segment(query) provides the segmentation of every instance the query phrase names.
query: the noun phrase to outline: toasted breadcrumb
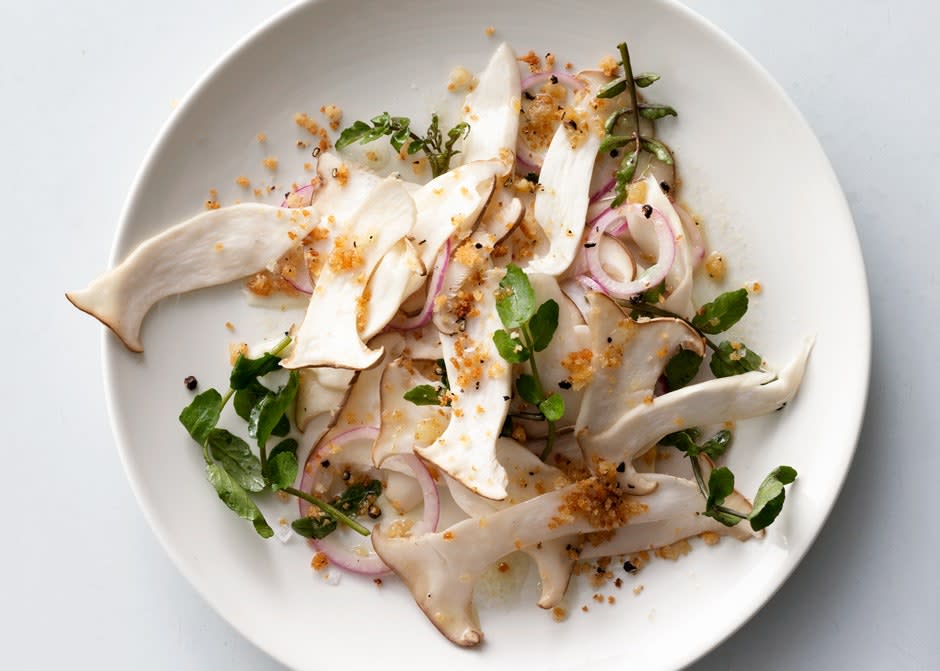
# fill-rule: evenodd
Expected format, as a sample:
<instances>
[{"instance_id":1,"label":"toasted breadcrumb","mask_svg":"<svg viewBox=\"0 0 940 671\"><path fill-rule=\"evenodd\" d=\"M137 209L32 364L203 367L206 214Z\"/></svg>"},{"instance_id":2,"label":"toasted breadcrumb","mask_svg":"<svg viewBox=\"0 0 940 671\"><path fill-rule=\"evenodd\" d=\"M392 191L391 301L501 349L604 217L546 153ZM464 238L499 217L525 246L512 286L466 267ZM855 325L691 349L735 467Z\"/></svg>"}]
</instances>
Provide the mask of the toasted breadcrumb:
<instances>
[{"instance_id":1,"label":"toasted breadcrumb","mask_svg":"<svg viewBox=\"0 0 940 671\"><path fill-rule=\"evenodd\" d=\"M471 72L462 66L457 66L450 72L449 79L447 86L448 91L453 92L457 92L465 90L473 90L475 87L475 78Z\"/></svg>"},{"instance_id":2,"label":"toasted breadcrumb","mask_svg":"<svg viewBox=\"0 0 940 671\"><path fill-rule=\"evenodd\" d=\"M598 68L608 77L615 77L619 72L619 64L617 59L610 55L606 55L598 62Z\"/></svg>"},{"instance_id":3,"label":"toasted breadcrumb","mask_svg":"<svg viewBox=\"0 0 940 671\"><path fill-rule=\"evenodd\" d=\"M208 199L205 203L205 210L214 210L220 208L220 203L216 200L212 199Z\"/></svg>"},{"instance_id":4,"label":"toasted breadcrumb","mask_svg":"<svg viewBox=\"0 0 940 671\"><path fill-rule=\"evenodd\" d=\"M528 53L518 58L518 60L527 64L531 72L536 73L541 70L541 60L531 49Z\"/></svg>"},{"instance_id":5,"label":"toasted breadcrumb","mask_svg":"<svg viewBox=\"0 0 940 671\"><path fill-rule=\"evenodd\" d=\"M234 324L230 321L226 321L225 323L225 327L230 331L234 331L236 329L235 328Z\"/></svg>"},{"instance_id":6,"label":"toasted breadcrumb","mask_svg":"<svg viewBox=\"0 0 940 671\"><path fill-rule=\"evenodd\" d=\"M640 584L640 585L635 586L632 591L633 591L633 594L638 596L644 589L644 585Z\"/></svg>"},{"instance_id":7,"label":"toasted breadcrumb","mask_svg":"<svg viewBox=\"0 0 940 671\"><path fill-rule=\"evenodd\" d=\"M705 544L710 546L715 545L720 542L720 535L714 532L708 531L700 533L700 536Z\"/></svg>"},{"instance_id":8,"label":"toasted breadcrumb","mask_svg":"<svg viewBox=\"0 0 940 671\"><path fill-rule=\"evenodd\" d=\"M590 382L593 376L593 370L592 365L593 353L591 349L586 348L581 350L568 353L561 361L561 365L570 373L568 380L573 390L578 391L586 387Z\"/></svg>"},{"instance_id":9,"label":"toasted breadcrumb","mask_svg":"<svg viewBox=\"0 0 940 671\"><path fill-rule=\"evenodd\" d=\"M495 27L491 26L487 26L484 31L487 37L493 37L496 31Z\"/></svg>"},{"instance_id":10,"label":"toasted breadcrumb","mask_svg":"<svg viewBox=\"0 0 940 671\"><path fill-rule=\"evenodd\" d=\"M682 556L687 555L692 549L692 547L687 540L683 539L675 543L661 547L655 550L656 556L666 560L676 561Z\"/></svg>"},{"instance_id":11,"label":"toasted breadcrumb","mask_svg":"<svg viewBox=\"0 0 940 671\"><path fill-rule=\"evenodd\" d=\"M276 157L271 156L264 158L262 162L265 168L271 171L277 170L279 161Z\"/></svg>"},{"instance_id":12,"label":"toasted breadcrumb","mask_svg":"<svg viewBox=\"0 0 940 671\"><path fill-rule=\"evenodd\" d=\"M338 236L334 242L334 247L330 254L328 262L330 269L337 273L345 272L356 269L363 265L364 261L364 257L358 248L352 245L346 236Z\"/></svg>"},{"instance_id":13,"label":"toasted breadcrumb","mask_svg":"<svg viewBox=\"0 0 940 671\"><path fill-rule=\"evenodd\" d=\"M246 176L242 175L235 178L235 184L243 188L250 188L250 179Z\"/></svg>"},{"instance_id":14,"label":"toasted breadcrumb","mask_svg":"<svg viewBox=\"0 0 940 671\"><path fill-rule=\"evenodd\" d=\"M260 132L256 134L256 138L257 142L262 143L266 142L267 138L267 137L266 133L262 132Z\"/></svg>"},{"instance_id":15,"label":"toasted breadcrumb","mask_svg":"<svg viewBox=\"0 0 940 671\"><path fill-rule=\"evenodd\" d=\"M311 560L311 566L314 570L319 572L326 568L329 564L328 558L325 554L321 552L316 552L313 556Z\"/></svg>"},{"instance_id":16,"label":"toasted breadcrumb","mask_svg":"<svg viewBox=\"0 0 940 671\"><path fill-rule=\"evenodd\" d=\"M613 529L622 526L633 516L648 510L648 506L625 494L620 488L619 483L615 477L591 477L576 483L565 496L555 515L549 520L548 527L553 529L572 522L577 517L581 517L589 521L590 525L597 529Z\"/></svg>"},{"instance_id":17,"label":"toasted breadcrumb","mask_svg":"<svg viewBox=\"0 0 940 671\"><path fill-rule=\"evenodd\" d=\"M339 128L343 113L342 109L337 106L332 104L328 104L320 108L320 112L327 118L330 128L337 131Z\"/></svg>"},{"instance_id":18,"label":"toasted breadcrumb","mask_svg":"<svg viewBox=\"0 0 940 671\"><path fill-rule=\"evenodd\" d=\"M552 610L552 615L553 619L557 622L563 622L567 617L567 613L565 609L561 607L554 607Z\"/></svg>"},{"instance_id":19,"label":"toasted breadcrumb","mask_svg":"<svg viewBox=\"0 0 940 671\"><path fill-rule=\"evenodd\" d=\"M248 344L243 342L241 343L229 343L230 364L234 365L240 355L247 356L248 354Z\"/></svg>"},{"instance_id":20,"label":"toasted breadcrumb","mask_svg":"<svg viewBox=\"0 0 940 671\"><path fill-rule=\"evenodd\" d=\"M712 251L705 260L705 269L710 278L719 281L724 279L726 272L726 262L724 257L719 251Z\"/></svg>"}]
</instances>

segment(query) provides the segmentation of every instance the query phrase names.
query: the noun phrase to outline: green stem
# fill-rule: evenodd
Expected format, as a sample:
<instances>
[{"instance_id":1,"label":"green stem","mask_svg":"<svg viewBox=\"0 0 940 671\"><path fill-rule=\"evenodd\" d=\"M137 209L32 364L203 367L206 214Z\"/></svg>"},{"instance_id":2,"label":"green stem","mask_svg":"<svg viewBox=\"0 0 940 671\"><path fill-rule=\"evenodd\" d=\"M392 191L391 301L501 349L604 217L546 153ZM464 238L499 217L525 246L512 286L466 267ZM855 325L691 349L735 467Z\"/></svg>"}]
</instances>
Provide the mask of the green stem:
<instances>
[{"instance_id":1,"label":"green stem","mask_svg":"<svg viewBox=\"0 0 940 671\"><path fill-rule=\"evenodd\" d=\"M629 53L626 42L618 44L618 50L620 51L625 78L627 86L634 125L633 135L635 143L637 158L641 150L639 118L639 109L635 83Z\"/></svg>"},{"instance_id":2,"label":"green stem","mask_svg":"<svg viewBox=\"0 0 940 671\"><path fill-rule=\"evenodd\" d=\"M717 511L743 520L748 518L748 516L742 513L726 507L721 505L716 505L715 508Z\"/></svg>"},{"instance_id":3,"label":"green stem","mask_svg":"<svg viewBox=\"0 0 940 671\"><path fill-rule=\"evenodd\" d=\"M284 336L275 346L269 353L272 355L277 356L290 344L292 340L290 336Z\"/></svg>"},{"instance_id":4,"label":"green stem","mask_svg":"<svg viewBox=\"0 0 940 671\"><path fill-rule=\"evenodd\" d=\"M707 499L708 495L708 490L705 484L699 462L697 457L690 457L690 461L694 477L695 480L703 496Z\"/></svg>"},{"instance_id":5,"label":"green stem","mask_svg":"<svg viewBox=\"0 0 940 671\"><path fill-rule=\"evenodd\" d=\"M646 303L639 303L635 304L628 301L616 301L622 306L634 312L645 312L660 317L677 319L685 323L697 333L704 341L707 346L714 351L717 352L719 348L710 338L689 320L677 314Z\"/></svg>"},{"instance_id":6,"label":"green stem","mask_svg":"<svg viewBox=\"0 0 940 671\"><path fill-rule=\"evenodd\" d=\"M533 339L529 330L528 325L523 325L520 329L523 338L527 347L531 353L529 360L532 375L539 398L543 399L546 397L536 362L535 351L533 344ZM549 457L553 448L556 432L555 421L546 419L547 423L547 431L546 444L540 456L543 462Z\"/></svg>"},{"instance_id":7,"label":"green stem","mask_svg":"<svg viewBox=\"0 0 940 671\"><path fill-rule=\"evenodd\" d=\"M342 523L363 536L370 536L369 530L347 515L330 504L293 487L288 487L281 490L287 493L293 495L303 500L316 506L335 520Z\"/></svg>"}]
</instances>

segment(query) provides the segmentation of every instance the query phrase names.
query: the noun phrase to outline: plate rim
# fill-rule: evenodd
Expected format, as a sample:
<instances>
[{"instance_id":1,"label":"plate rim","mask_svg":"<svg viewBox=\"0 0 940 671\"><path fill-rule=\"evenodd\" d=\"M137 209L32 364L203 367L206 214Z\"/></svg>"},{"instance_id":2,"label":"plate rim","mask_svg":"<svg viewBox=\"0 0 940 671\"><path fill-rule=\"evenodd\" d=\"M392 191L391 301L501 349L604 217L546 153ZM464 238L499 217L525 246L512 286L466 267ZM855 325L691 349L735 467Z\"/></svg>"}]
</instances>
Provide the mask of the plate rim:
<instances>
[{"instance_id":1,"label":"plate rim","mask_svg":"<svg viewBox=\"0 0 940 671\"><path fill-rule=\"evenodd\" d=\"M830 160L813 128L782 86L754 56L716 24L679 0L654 0L669 10L682 14L725 48L730 50L772 88L802 130L807 132L823 160L822 164L839 196L832 204L840 209L852 240L853 255L860 262L859 299L864 312L858 316L865 325L856 342L865 370L856 372L863 383L861 392L849 408L856 429L845 437L851 444L845 452L837 486L833 487L823 515L818 517L805 545L798 550L792 550L794 559L769 580L773 586L755 600L753 607L740 609L724 621L708 644L681 656L681 669L691 665L719 647L764 609L802 563L826 526L842 493L857 451L870 394L872 343L871 296L858 231L844 191ZM117 418L115 388L111 381L116 374L116 359L112 354L123 347L112 336L110 330L101 326L101 347L103 382L109 423L125 478L148 525L176 569L207 605L242 637L277 662L291 669L288 657L259 639L251 628L231 618L200 584L177 548L157 521L155 512L143 494L129 464L130 451ZM121 252L129 232L133 205L148 178L156 166L156 156L203 88L241 52L262 36L311 6L321 3L325 0L296 0L259 23L238 39L197 78L160 128L149 146L128 190L118 218L108 259L109 267L113 267L123 258Z\"/></svg>"}]
</instances>

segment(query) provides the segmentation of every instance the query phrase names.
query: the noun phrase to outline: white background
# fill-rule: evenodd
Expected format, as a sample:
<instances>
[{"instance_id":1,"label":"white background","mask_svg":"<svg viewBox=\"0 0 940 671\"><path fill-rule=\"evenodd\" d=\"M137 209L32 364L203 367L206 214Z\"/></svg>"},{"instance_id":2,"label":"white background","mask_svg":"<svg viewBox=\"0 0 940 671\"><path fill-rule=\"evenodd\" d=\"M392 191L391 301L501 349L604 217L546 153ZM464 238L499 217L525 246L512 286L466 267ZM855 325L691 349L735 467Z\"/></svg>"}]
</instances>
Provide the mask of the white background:
<instances>
[{"instance_id":1,"label":"white background","mask_svg":"<svg viewBox=\"0 0 940 671\"><path fill-rule=\"evenodd\" d=\"M273 670L282 668L248 643L208 608L172 566L143 519L121 469L104 406L99 328L67 304L62 294L105 269L120 208L133 177L160 126L196 79L241 36L289 2L285 0L227 0L75 3L2 0L0 10L0 183L5 191L2 252L7 280L1 293L4 384L2 393L4 476L0 487L5 521L0 548L0 669ZM935 2L690 0L688 4L729 32L779 80L818 134L847 193L864 251L873 304L874 340L870 399L856 459L834 513L801 566L761 613L694 668L700 669L753 668L940 669L940 530L934 489L940 467L940 445L931 415L937 416L938 246L940 242L940 131L938 127L940 64L935 45L940 12ZM838 276L806 301L838 301Z\"/></svg>"}]
</instances>

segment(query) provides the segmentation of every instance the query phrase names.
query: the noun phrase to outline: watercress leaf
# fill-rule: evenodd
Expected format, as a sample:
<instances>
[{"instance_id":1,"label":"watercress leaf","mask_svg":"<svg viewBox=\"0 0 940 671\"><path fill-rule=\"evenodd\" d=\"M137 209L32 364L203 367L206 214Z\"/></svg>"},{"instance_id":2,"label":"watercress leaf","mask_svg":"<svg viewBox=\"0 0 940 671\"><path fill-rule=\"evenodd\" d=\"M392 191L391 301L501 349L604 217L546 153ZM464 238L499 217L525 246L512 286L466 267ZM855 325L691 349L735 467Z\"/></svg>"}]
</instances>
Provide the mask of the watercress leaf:
<instances>
[{"instance_id":1,"label":"watercress leaf","mask_svg":"<svg viewBox=\"0 0 940 671\"><path fill-rule=\"evenodd\" d=\"M705 454L713 459L719 458L730 446L733 435L729 430L723 429L718 432L707 441L701 445L699 449L701 453Z\"/></svg>"},{"instance_id":2,"label":"watercress leaf","mask_svg":"<svg viewBox=\"0 0 940 671\"><path fill-rule=\"evenodd\" d=\"M559 421L563 416L565 412L565 404L563 398L556 393L552 393L550 396L538 404L539 409L548 421Z\"/></svg>"},{"instance_id":3,"label":"watercress leaf","mask_svg":"<svg viewBox=\"0 0 940 671\"><path fill-rule=\"evenodd\" d=\"M449 381L447 375L446 365L444 359L435 360L436 367L436 371L439 371L441 385L447 390L449 391L450 389Z\"/></svg>"},{"instance_id":4,"label":"watercress leaf","mask_svg":"<svg viewBox=\"0 0 940 671\"><path fill-rule=\"evenodd\" d=\"M390 121L388 125L393 129L397 130L404 129L408 129L410 126L410 119L406 117L397 116L395 117L390 117Z\"/></svg>"},{"instance_id":5,"label":"watercress leaf","mask_svg":"<svg viewBox=\"0 0 940 671\"><path fill-rule=\"evenodd\" d=\"M387 112L383 112L383 113L377 116L373 117L370 121L374 128L380 128L384 129L389 127L392 123L392 119Z\"/></svg>"},{"instance_id":6,"label":"watercress leaf","mask_svg":"<svg viewBox=\"0 0 940 671\"><path fill-rule=\"evenodd\" d=\"M287 452L296 455L296 451L298 447L298 442L292 438L288 438L279 442L269 453L269 459L273 458L279 454Z\"/></svg>"},{"instance_id":7,"label":"watercress leaf","mask_svg":"<svg viewBox=\"0 0 940 671\"><path fill-rule=\"evenodd\" d=\"M633 137L620 135L607 135L601 143L598 150L599 154L607 153L615 149L618 149L628 144L633 141Z\"/></svg>"},{"instance_id":8,"label":"watercress leaf","mask_svg":"<svg viewBox=\"0 0 940 671\"><path fill-rule=\"evenodd\" d=\"M497 330L493 335L493 340L500 355L503 359L510 363L521 363L528 360L531 354L527 347L524 345L520 339L513 338L507 330Z\"/></svg>"},{"instance_id":9,"label":"watercress leaf","mask_svg":"<svg viewBox=\"0 0 940 671\"><path fill-rule=\"evenodd\" d=\"M705 511L703 514L714 519L725 526L732 527L741 522L743 518L736 515L732 515L716 509L716 510Z\"/></svg>"},{"instance_id":10,"label":"watercress leaf","mask_svg":"<svg viewBox=\"0 0 940 671\"><path fill-rule=\"evenodd\" d=\"M637 87L642 88L646 88L655 82L660 79L660 75L650 72L641 73L634 76L634 81Z\"/></svg>"},{"instance_id":11,"label":"watercress leaf","mask_svg":"<svg viewBox=\"0 0 940 671\"><path fill-rule=\"evenodd\" d=\"M275 491L293 486L299 469L296 454L291 451L283 450L270 456L267 461L268 473L272 489Z\"/></svg>"},{"instance_id":12,"label":"watercress leaf","mask_svg":"<svg viewBox=\"0 0 940 671\"><path fill-rule=\"evenodd\" d=\"M608 83L601 87L595 97L603 99L613 98L624 92L627 84L625 79L621 78Z\"/></svg>"},{"instance_id":13,"label":"watercress leaf","mask_svg":"<svg viewBox=\"0 0 940 671\"><path fill-rule=\"evenodd\" d=\"M295 533L303 537L311 539L322 539L337 529L337 522L326 514L318 518L305 517L292 521L291 526Z\"/></svg>"},{"instance_id":14,"label":"watercress leaf","mask_svg":"<svg viewBox=\"0 0 940 671\"><path fill-rule=\"evenodd\" d=\"M251 359L239 353L230 375L230 385L232 389L238 390L243 389L256 382L258 378L263 376L280 368L280 357L269 352L256 359Z\"/></svg>"},{"instance_id":15,"label":"watercress leaf","mask_svg":"<svg viewBox=\"0 0 940 671\"><path fill-rule=\"evenodd\" d=\"M535 309L535 294L529 279L521 268L514 264L509 264L506 269L506 274L500 282L496 303L497 312L506 328L517 328L523 325L533 316Z\"/></svg>"},{"instance_id":16,"label":"watercress leaf","mask_svg":"<svg viewBox=\"0 0 940 671\"><path fill-rule=\"evenodd\" d=\"M719 505L723 504L726 498L732 494L734 490L734 474L726 467L720 467L712 470L708 483L708 496L706 504L706 508L710 510Z\"/></svg>"},{"instance_id":17,"label":"watercress leaf","mask_svg":"<svg viewBox=\"0 0 940 671\"><path fill-rule=\"evenodd\" d=\"M382 494L382 486L379 480L374 479L366 483L355 484L348 487L336 500L333 505L342 512L354 516L358 514L370 496L373 500Z\"/></svg>"},{"instance_id":18,"label":"watercress leaf","mask_svg":"<svg viewBox=\"0 0 940 671\"><path fill-rule=\"evenodd\" d=\"M390 143L397 152L400 152L405 143L410 140L410 135L408 129L404 128L392 133L390 139ZM409 147L409 153L413 153L419 149L411 151L411 147Z\"/></svg>"},{"instance_id":19,"label":"watercress leaf","mask_svg":"<svg viewBox=\"0 0 940 671\"><path fill-rule=\"evenodd\" d=\"M427 384L422 384L414 387L404 393L403 398L408 401L416 405L422 406L433 405L440 405L440 388Z\"/></svg>"},{"instance_id":20,"label":"watercress leaf","mask_svg":"<svg viewBox=\"0 0 940 671\"><path fill-rule=\"evenodd\" d=\"M363 136L371 130L370 125L362 121L357 120L350 126L344 129L341 133L335 144L335 148L339 150L349 145L360 141Z\"/></svg>"},{"instance_id":21,"label":"watercress leaf","mask_svg":"<svg viewBox=\"0 0 940 671\"><path fill-rule=\"evenodd\" d=\"M649 288L641 294L641 298L642 302L653 305L658 304L660 299L665 293L666 289L665 280L657 285Z\"/></svg>"},{"instance_id":22,"label":"watercress leaf","mask_svg":"<svg viewBox=\"0 0 940 671\"><path fill-rule=\"evenodd\" d=\"M426 148L426 144L424 140L418 140L412 139L408 145L407 154L412 155Z\"/></svg>"},{"instance_id":23,"label":"watercress leaf","mask_svg":"<svg viewBox=\"0 0 940 671\"><path fill-rule=\"evenodd\" d=\"M264 538L269 538L273 535L273 531L264 518L262 514L249 495L247 491L234 480L221 465L214 463L207 465L207 478L216 490L218 496L231 510L244 519L251 521L257 533Z\"/></svg>"},{"instance_id":24,"label":"watercress leaf","mask_svg":"<svg viewBox=\"0 0 940 671\"><path fill-rule=\"evenodd\" d=\"M298 376L297 371L291 371L288 383L276 393L266 396L252 409L249 420L249 434L255 438L259 447L264 448L268 439L279 422L292 405L296 395L298 386Z\"/></svg>"},{"instance_id":25,"label":"watercress leaf","mask_svg":"<svg viewBox=\"0 0 940 671\"><path fill-rule=\"evenodd\" d=\"M533 349L537 352L545 350L549 345L558 325L559 311L559 306L556 301L551 299L541 304L529 322L529 328L532 338L532 343Z\"/></svg>"},{"instance_id":26,"label":"watercress leaf","mask_svg":"<svg viewBox=\"0 0 940 671\"><path fill-rule=\"evenodd\" d=\"M208 434L207 444L211 455L224 469L233 480L246 490L252 492L259 492L264 489L265 483L262 473L260 461L251 451L248 444L244 440L224 429L214 429Z\"/></svg>"},{"instance_id":27,"label":"watercress leaf","mask_svg":"<svg viewBox=\"0 0 940 671\"><path fill-rule=\"evenodd\" d=\"M654 121L667 116L677 116L676 110L670 106L658 104L641 104L639 107L639 115L648 120Z\"/></svg>"},{"instance_id":28,"label":"watercress leaf","mask_svg":"<svg viewBox=\"0 0 940 671\"><path fill-rule=\"evenodd\" d=\"M195 441L201 445L204 445L210 433L218 422L222 406L222 399L220 393L215 388L211 388L196 396L191 403L182 410L179 416L179 420Z\"/></svg>"},{"instance_id":29,"label":"watercress leaf","mask_svg":"<svg viewBox=\"0 0 940 671\"><path fill-rule=\"evenodd\" d=\"M641 138L641 145L644 150L652 154L660 161L668 165L673 165L674 161L670 150L660 141L648 138Z\"/></svg>"},{"instance_id":30,"label":"watercress leaf","mask_svg":"<svg viewBox=\"0 0 940 671\"><path fill-rule=\"evenodd\" d=\"M252 408L265 396L272 392L266 387L255 380L243 388L236 391L233 397L233 406L237 415L245 421L249 420Z\"/></svg>"},{"instance_id":31,"label":"watercress leaf","mask_svg":"<svg viewBox=\"0 0 940 671\"><path fill-rule=\"evenodd\" d=\"M680 349L669 361L664 368L664 372L669 390L674 391L680 389L688 384L695 376L698 372L704 358L691 350L684 349Z\"/></svg>"},{"instance_id":32,"label":"watercress leaf","mask_svg":"<svg viewBox=\"0 0 940 671\"><path fill-rule=\"evenodd\" d=\"M753 509L748 518L753 531L759 531L767 527L774 521L781 511L785 500L785 491L784 486L793 482L797 476L797 472L789 466L780 466L770 473L761 484L754 499Z\"/></svg>"},{"instance_id":33,"label":"watercress leaf","mask_svg":"<svg viewBox=\"0 0 940 671\"><path fill-rule=\"evenodd\" d=\"M290 433L290 421L286 413L281 416L281 417L271 432L271 435L277 437L284 437Z\"/></svg>"},{"instance_id":34,"label":"watercress leaf","mask_svg":"<svg viewBox=\"0 0 940 671\"><path fill-rule=\"evenodd\" d=\"M533 376L528 374L521 374L516 381L516 388L521 398L527 402L537 406L544 400L540 392Z\"/></svg>"},{"instance_id":35,"label":"watercress leaf","mask_svg":"<svg viewBox=\"0 0 940 671\"><path fill-rule=\"evenodd\" d=\"M710 368L714 375L719 378L742 374L760 369L762 364L762 357L742 343L732 343L728 341L722 341L718 347L718 351L712 353Z\"/></svg>"},{"instance_id":36,"label":"watercress leaf","mask_svg":"<svg viewBox=\"0 0 940 671\"><path fill-rule=\"evenodd\" d=\"M748 294L746 289L742 288L737 290L724 293L720 295L712 301L699 308L692 320L693 325L701 331L707 334L717 334L726 331L739 321L748 310Z\"/></svg>"},{"instance_id":37,"label":"watercress leaf","mask_svg":"<svg viewBox=\"0 0 940 671\"><path fill-rule=\"evenodd\" d=\"M452 147L454 143L460 139L468 136L470 131L470 126L465 122L460 122L448 131L448 148Z\"/></svg>"}]
</instances>

